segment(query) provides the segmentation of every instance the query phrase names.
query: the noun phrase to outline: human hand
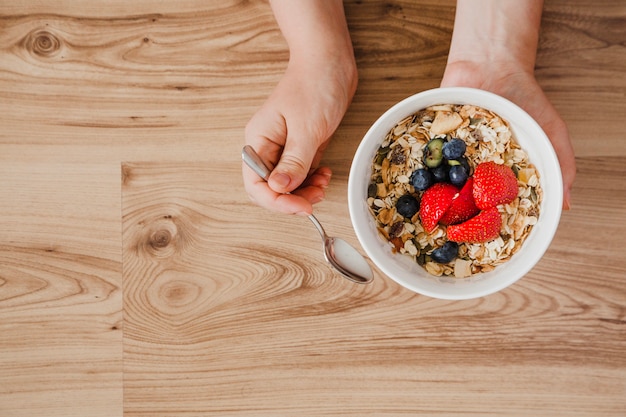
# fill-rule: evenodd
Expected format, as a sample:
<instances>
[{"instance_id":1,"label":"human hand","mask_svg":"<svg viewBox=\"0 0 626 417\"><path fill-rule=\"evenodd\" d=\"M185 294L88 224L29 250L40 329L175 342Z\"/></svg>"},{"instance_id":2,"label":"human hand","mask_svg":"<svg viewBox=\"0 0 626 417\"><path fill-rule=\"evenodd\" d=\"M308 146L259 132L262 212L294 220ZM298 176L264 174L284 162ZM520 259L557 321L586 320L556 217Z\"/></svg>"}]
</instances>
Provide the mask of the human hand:
<instances>
[{"instance_id":1,"label":"human hand","mask_svg":"<svg viewBox=\"0 0 626 417\"><path fill-rule=\"evenodd\" d=\"M460 86L478 88L492 92L510 100L518 105L537 121L549 138L557 154L562 171L564 191L563 200L563 209L569 209L571 188L576 174L576 164L573 149L567 127L565 123L540 86L532 73L513 68L509 68L503 64L501 69L491 61L483 65L469 62L454 62L447 66L441 83L442 87Z\"/></svg>"},{"instance_id":2,"label":"human hand","mask_svg":"<svg viewBox=\"0 0 626 417\"><path fill-rule=\"evenodd\" d=\"M539 123L549 138L558 156L563 178L563 209L570 209L570 192L576 173L576 167L573 146L565 123L538 83L534 75L534 70L543 2L539 0L522 0L512 1L490 0L457 0L455 23L446 69L441 83L441 87L461 86L478 88L493 92L510 100L522 108Z\"/></svg>"},{"instance_id":3,"label":"human hand","mask_svg":"<svg viewBox=\"0 0 626 417\"><path fill-rule=\"evenodd\" d=\"M245 142L253 147L272 171L267 183L254 174L247 166L243 168L244 184L251 199L259 205L269 209L285 213L311 214L313 205L323 199L332 174L329 167L317 167L328 142L344 116L356 88L356 69L349 64L340 69L325 64L323 68L291 64L273 92L247 124L245 132ZM340 75L347 72L351 75Z\"/></svg>"},{"instance_id":4,"label":"human hand","mask_svg":"<svg viewBox=\"0 0 626 417\"><path fill-rule=\"evenodd\" d=\"M251 200L261 206L278 212L307 215L312 213L312 205L323 199L332 174L329 167L319 167L322 155L332 135L339 125L349 106L357 86L357 73L355 60L341 0L303 0L296 2L289 0L273 0L271 4L278 23L289 45L290 59L285 73L272 93L262 106L252 117L245 128L245 143L253 147L265 163L272 171L267 182L258 177L248 166L243 166L244 185Z\"/></svg>"}]
</instances>

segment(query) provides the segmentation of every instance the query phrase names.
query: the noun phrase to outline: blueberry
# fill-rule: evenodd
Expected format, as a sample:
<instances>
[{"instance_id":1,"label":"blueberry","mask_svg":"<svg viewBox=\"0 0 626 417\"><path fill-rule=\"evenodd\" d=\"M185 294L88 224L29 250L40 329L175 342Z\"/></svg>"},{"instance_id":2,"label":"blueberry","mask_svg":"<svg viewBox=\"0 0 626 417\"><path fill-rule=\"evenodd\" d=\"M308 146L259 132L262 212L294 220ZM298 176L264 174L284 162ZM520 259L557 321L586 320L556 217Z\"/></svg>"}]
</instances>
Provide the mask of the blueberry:
<instances>
[{"instance_id":1,"label":"blueberry","mask_svg":"<svg viewBox=\"0 0 626 417\"><path fill-rule=\"evenodd\" d=\"M398 213L406 218L412 218L419 210L419 203L417 199L413 196L408 194L405 194L398 199L396 203L396 209Z\"/></svg>"},{"instance_id":2,"label":"blueberry","mask_svg":"<svg viewBox=\"0 0 626 417\"><path fill-rule=\"evenodd\" d=\"M469 176L470 172L471 174L471 169L468 161L466 157L460 157L462 158L457 158L457 160L455 160L461 164L465 169Z\"/></svg>"},{"instance_id":3,"label":"blueberry","mask_svg":"<svg viewBox=\"0 0 626 417\"><path fill-rule=\"evenodd\" d=\"M452 160L447 160L447 164L450 166L458 165L462 165L465 169L465 171L469 174L467 175L471 175L471 170L470 165L467 158L463 156L463 157Z\"/></svg>"},{"instance_id":4,"label":"blueberry","mask_svg":"<svg viewBox=\"0 0 626 417\"><path fill-rule=\"evenodd\" d=\"M463 165L454 165L450 167L448 175L450 182L454 185L458 187L462 187L468 179L468 173Z\"/></svg>"},{"instance_id":5,"label":"blueberry","mask_svg":"<svg viewBox=\"0 0 626 417\"><path fill-rule=\"evenodd\" d=\"M436 183L437 182L447 182L448 180L448 176L449 166L446 164L442 164L437 167L430 170L431 173Z\"/></svg>"},{"instance_id":6,"label":"blueberry","mask_svg":"<svg viewBox=\"0 0 626 417\"><path fill-rule=\"evenodd\" d=\"M458 138L452 138L451 140L443 144L442 149L442 153L443 157L449 160L452 159L456 159L460 158L465 154L466 148L466 143L462 140Z\"/></svg>"},{"instance_id":7,"label":"blueberry","mask_svg":"<svg viewBox=\"0 0 626 417\"><path fill-rule=\"evenodd\" d=\"M448 263L455 259L458 254L458 245L456 242L446 241L441 247L434 249L430 255L432 260L438 263Z\"/></svg>"},{"instance_id":8,"label":"blueberry","mask_svg":"<svg viewBox=\"0 0 626 417\"><path fill-rule=\"evenodd\" d=\"M444 140L440 138L435 138L428 142L424 149L424 164L429 168L433 168L438 167L441 163L443 159L442 148L444 144Z\"/></svg>"},{"instance_id":9,"label":"blueberry","mask_svg":"<svg viewBox=\"0 0 626 417\"><path fill-rule=\"evenodd\" d=\"M414 171L411 176L411 184L415 189L419 191L423 191L427 189L434 183L434 179L432 173L427 169L422 168Z\"/></svg>"}]
</instances>

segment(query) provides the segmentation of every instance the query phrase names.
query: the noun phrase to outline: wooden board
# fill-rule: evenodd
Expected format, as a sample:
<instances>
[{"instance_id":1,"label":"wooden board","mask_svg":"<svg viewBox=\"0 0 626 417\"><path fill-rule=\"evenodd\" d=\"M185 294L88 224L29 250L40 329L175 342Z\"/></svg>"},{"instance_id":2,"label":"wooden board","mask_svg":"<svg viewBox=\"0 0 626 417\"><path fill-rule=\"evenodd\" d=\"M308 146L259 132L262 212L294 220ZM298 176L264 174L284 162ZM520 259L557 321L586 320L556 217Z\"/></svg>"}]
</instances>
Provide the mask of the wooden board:
<instances>
[{"instance_id":1,"label":"wooden board","mask_svg":"<svg viewBox=\"0 0 626 417\"><path fill-rule=\"evenodd\" d=\"M324 262L318 234L305 218L275 215L251 204L239 178L244 125L280 78L289 54L266 3L186 0L174 3L148 0L99 2L67 0L52 6L47 1L0 2L0 416L332 416L462 415L623 416L626 404L626 184L624 125L626 81L626 7L620 2L546 1L537 64L537 78L568 124L577 154L578 174L572 193L572 210L564 214L554 242L541 262L521 281L498 294L471 301L441 301L413 294L379 274L372 285L358 286L336 276ZM345 1L361 79L355 99L324 157L335 173L326 200L315 209L328 231L358 246L349 218L345 196L351 157L371 123L393 103L415 92L438 86L444 68L454 18L454 1Z\"/></svg>"},{"instance_id":2,"label":"wooden board","mask_svg":"<svg viewBox=\"0 0 626 417\"><path fill-rule=\"evenodd\" d=\"M124 337L125 412L132 416L206 415L390 415L420 411L424 413L494 413L498 415L527 415L530 404L551 415L617 415L623 406L624 379L623 286L626 258L608 260L598 249L609 235L626 233L626 225L584 240L567 230L576 217L566 214L554 243L540 264L518 284L496 295L469 301L441 301L415 295L380 277L371 285L359 287L333 274L323 262L317 234L306 219L275 217L246 202L242 187L232 180L239 167L226 163L210 167L202 162L178 164L149 163L124 165L123 210L125 332ZM596 181L606 184L602 189L582 183L587 195L601 193L605 202L612 190L626 194L626 187L610 180L611 173L626 171L614 165L596 172ZM320 207L320 221L350 241L354 234L339 227L350 219ZM577 218L602 229L610 223L586 214L582 202ZM583 175L597 169L595 160L581 165ZM602 270L602 276L590 274L588 269ZM626 210L617 208L616 215L626 216Z\"/></svg>"}]
</instances>

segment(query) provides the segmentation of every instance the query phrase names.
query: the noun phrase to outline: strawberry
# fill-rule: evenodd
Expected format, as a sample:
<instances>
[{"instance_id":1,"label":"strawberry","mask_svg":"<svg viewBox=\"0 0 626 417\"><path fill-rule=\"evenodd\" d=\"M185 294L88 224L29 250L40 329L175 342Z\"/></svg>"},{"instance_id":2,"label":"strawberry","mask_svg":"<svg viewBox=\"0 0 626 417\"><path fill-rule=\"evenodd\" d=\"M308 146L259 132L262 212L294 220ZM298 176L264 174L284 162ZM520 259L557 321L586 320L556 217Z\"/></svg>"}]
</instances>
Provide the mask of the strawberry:
<instances>
[{"instance_id":1,"label":"strawberry","mask_svg":"<svg viewBox=\"0 0 626 417\"><path fill-rule=\"evenodd\" d=\"M447 233L448 239L455 242L478 243L482 243L494 239L499 236L502 224L502 219L497 207L492 207L482 211L475 216L464 222L456 225L451 225L447 227Z\"/></svg>"},{"instance_id":2,"label":"strawberry","mask_svg":"<svg viewBox=\"0 0 626 417\"><path fill-rule=\"evenodd\" d=\"M513 201L517 196L518 192L517 179L514 173L510 167L492 162L485 162L477 165L474 172L473 179L474 177L473 195L476 206L482 210L496 206L500 204L507 204Z\"/></svg>"},{"instance_id":3,"label":"strawberry","mask_svg":"<svg viewBox=\"0 0 626 417\"><path fill-rule=\"evenodd\" d=\"M467 220L476 215L480 210L474 202L473 195L473 179L469 178L459 193L453 197L452 203L440 220L441 223L448 225L458 224Z\"/></svg>"},{"instance_id":4,"label":"strawberry","mask_svg":"<svg viewBox=\"0 0 626 417\"><path fill-rule=\"evenodd\" d=\"M436 183L425 191L421 199L419 215L424 229L429 233L433 231L442 217L450 206L454 197L459 191L456 187L448 183Z\"/></svg>"}]
</instances>

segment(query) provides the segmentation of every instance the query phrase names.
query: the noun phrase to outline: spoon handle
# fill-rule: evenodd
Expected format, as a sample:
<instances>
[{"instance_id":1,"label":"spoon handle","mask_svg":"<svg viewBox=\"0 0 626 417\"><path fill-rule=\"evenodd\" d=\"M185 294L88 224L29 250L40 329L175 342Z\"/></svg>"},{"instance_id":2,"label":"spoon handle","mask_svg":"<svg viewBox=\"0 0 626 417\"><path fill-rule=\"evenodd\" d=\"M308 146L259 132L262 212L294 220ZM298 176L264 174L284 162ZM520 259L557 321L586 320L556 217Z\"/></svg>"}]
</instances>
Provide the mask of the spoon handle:
<instances>
[{"instance_id":1,"label":"spoon handle","mask_svg":"<svg viewBox=\"0 0 626 417\"><path fill-rule=\"evenodd\" d=\"M271 172L264 163L256 152L250 145L245 145L242 151L242 158L245 163L258 175L266 181L268 180L270 172ZM314 224L323 239L326 239L327 237L325 230L315 216L312 214L308 216L310 221Z\"/></svg>"},{"instance_id":2,"label":"spoon handle","mask_svg":"<svg viewBox=\"0 0 626 417\"><path fill-rule=\"evenodd\" d=\"M271 171L264 163L254 149L249 145L244 145L242 152L242 158L245 163L258 175L266 181L268 181Z\"/></svg>"}]
</instances>

